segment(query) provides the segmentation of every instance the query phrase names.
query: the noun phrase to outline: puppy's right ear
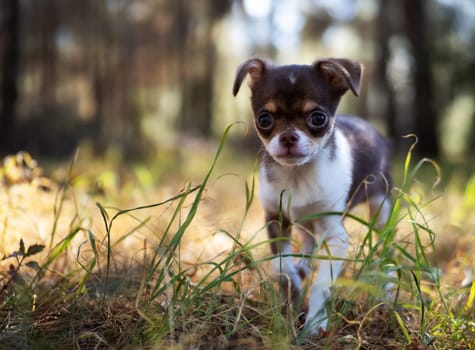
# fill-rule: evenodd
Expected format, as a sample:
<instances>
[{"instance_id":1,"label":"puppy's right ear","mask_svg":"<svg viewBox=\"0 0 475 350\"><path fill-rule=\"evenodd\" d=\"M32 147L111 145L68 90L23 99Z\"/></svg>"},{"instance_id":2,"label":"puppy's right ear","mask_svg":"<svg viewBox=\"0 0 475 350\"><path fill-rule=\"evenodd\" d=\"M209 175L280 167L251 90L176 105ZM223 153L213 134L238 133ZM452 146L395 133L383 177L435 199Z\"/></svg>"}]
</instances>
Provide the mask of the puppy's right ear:
<instances>
[{"instance_id":1,"label":"puppy's right ear","mask_svg":"<svg viewBox=\"0 0 475 350\"><path fill-rule=\"evenodd\" d=\"M267 66L266 62L261 59L257 58L253 58L246 61L238 68L235 80L233 86L233 95L236 96L245 77L249 72L250 80L249 85L251 90L260 79L265 72Z\"/></svg>"}]
</instances>

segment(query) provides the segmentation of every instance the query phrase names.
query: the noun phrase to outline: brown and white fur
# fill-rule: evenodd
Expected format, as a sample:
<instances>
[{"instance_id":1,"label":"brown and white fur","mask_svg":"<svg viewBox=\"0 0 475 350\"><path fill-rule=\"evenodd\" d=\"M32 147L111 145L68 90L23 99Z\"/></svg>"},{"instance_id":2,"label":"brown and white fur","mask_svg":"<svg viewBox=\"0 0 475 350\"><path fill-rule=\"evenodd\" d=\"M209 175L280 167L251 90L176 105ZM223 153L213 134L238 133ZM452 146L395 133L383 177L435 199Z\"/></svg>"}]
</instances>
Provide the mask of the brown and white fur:
<instances>
[{"instance_id":1,"label":"brown and white fur","mask_svg":"<svg viewBox=\"0 0 475 350\"><path fill-rule=\"evenodd\" d=\"M302 282L310 271L308 258L297 263L288 255L292 253L291 240L291 223L298 218L324 212L342 212L365 200L369 200L371 215L380 214L376 221L381 227L387 219L391 205L387 195L391 185L388 142L368 123L356 117L334 116L340 99L348 89L358 96L363 67L360 63L346 59L321 59L310 65L290 65L278 66L258 58L252 58L242 64L238 69L233 88L233 95L237 94L244 79L248 74L256 130L265 148L260 170L260 198L265 211L272 252L277 258L273 260L276 272L284 276L283 282L289 281L290 298L295 301L301 297ZM304 254L312 255L316 246L321 247L319 254L330 257L319 261L319 272L311 289L304 329L313 334L327 329L328 324L325 303L330 294L330 287L340 272L349 244L348 235L343 225L342 215L325 215L303 222L300 227Z\"/></svg>"}]
</instances>

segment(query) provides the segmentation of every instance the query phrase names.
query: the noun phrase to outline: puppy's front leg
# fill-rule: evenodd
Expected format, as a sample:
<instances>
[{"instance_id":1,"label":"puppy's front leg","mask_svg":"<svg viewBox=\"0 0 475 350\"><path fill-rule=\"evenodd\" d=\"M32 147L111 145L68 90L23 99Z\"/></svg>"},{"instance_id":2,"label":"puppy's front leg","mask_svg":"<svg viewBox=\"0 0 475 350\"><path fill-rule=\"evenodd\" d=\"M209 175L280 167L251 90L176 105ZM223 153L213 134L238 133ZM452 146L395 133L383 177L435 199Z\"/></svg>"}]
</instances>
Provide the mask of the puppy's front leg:
<instances>
[{"instance_id":1,"label":"puppy's front leg","mask_svg":"<svg viewBox=\"0 0 475 350\"><path fill-rule=\"evenodd\" d=\"M302 226L298 227L297 232L299 233L302 246L300 250L300 253L308 256L313 254L314 252L316 240L314 230L314 222L307 222L302 224ZM307 258L302 258L296 265L298 273L302 280L306 278L312 272L311 265L311 259Z\"/></svg>"},{"instance_id":2,"label":"puppy's front leg","mask_svg":"<svg viewBox=\"0 0 475 350\"><path fill-rule=\"evenodd\" d=\"M290 240L291 228L290 220L287 217L283 216L279 218L279 214L270 213L266 213L266 222L268 222L268 234L270 239L275 241L271 242L271 247L272 253L277 257L272 260L274 270L279 276L280 282L283 288L284 295L287 300L296 301L301 293L301 279L291 256L284 256L292 253L292 249ZM282 240L277 239L282 238Z\"/></svg>"},{"instance_id":3,"label":"puppy's front leg","mask_svg":"<svg viewBox=\"0 0 475 350\"><path fill-rule=\"evenodd\" d=\"M330 295L330 288L333 282L338 276L341 270L343 264L343 260L332 260L332 258L341 259L346 258L347 249L349 244L348 239L348 235L342 223L342 218L330 216L321 219L315 223L316 232L321 232L321 238L324 242L321 249L320 254L329 256L328 260L320 260L318 276L311 290L308 311L304 328L312 334L316 334L321 329L325 331L328 325L327 313L325 307L325 303Z\"/></svg>"}]
</instances>

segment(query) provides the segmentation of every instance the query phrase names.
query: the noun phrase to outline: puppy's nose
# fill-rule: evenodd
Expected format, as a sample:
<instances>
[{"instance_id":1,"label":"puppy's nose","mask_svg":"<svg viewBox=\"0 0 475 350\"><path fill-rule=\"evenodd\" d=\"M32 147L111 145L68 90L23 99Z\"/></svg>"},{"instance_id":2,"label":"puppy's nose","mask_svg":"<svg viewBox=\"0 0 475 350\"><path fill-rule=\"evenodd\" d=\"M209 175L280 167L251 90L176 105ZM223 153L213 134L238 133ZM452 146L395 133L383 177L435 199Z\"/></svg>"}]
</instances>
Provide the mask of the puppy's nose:
<instances>
[{"instance_id":1,"label":"puppy's nose","mask_svg":"<svg viewBox=\"0 0 475 350\"><path fill-rule=\"evenodd\" d=\"M279 138L279 141L281 145L282 146L290 148L291 147L298 143L299 139L299 135L296 132L292 131L286 131L281 134Z\"/></svg>"}]
</instances>

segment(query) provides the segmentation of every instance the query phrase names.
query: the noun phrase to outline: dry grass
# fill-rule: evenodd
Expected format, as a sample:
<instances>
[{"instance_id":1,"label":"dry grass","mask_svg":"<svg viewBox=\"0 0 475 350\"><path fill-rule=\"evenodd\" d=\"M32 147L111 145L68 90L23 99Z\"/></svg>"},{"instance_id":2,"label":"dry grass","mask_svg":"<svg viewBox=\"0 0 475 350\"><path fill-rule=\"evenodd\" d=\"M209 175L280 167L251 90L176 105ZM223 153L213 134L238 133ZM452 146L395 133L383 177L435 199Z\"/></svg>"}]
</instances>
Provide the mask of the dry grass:
<instances>
[{"instance_id":1,"label":"dry grass","mask_svg":"<svg viewBox=\"0 0 475 350\"><path fill-rule=\"evenodd\" d=\"M357 249L368 234L368 226L350 218L346 223L355 242L352 260L347 263L346 274L335 286L336 293L329 303L331 329L324 337L301 338L302 310L294 310L283 304L269 270L269 253L260 206L252 197L252 180L245 181L254 166L251 160L238 174L228 175L218 167L208 179L204 170L196 188L176 179L145 186L143 180L130 178L125 183L102 176L103 184L94 183L97 174L81 175L79 170L63 171L64 183L34 176L0 184L0 253L7 255L17 250L21 237L26 245L45 244L45 249L25 260L16 280L9 265L17 266L18 260L14 257L1 262L0 347L12 349L36 348L119 349L329 349L465 349L473 347L475 330L473 305L470 301L470 288L459 288L464 277L463 269L475 266L473 238L473 212L468 209L462 189L450 183L442 197L429 204L428 191L417 185L412 187L410 198L418 198L414 204L406 201L394 224L398 234L387 245L400 248L373 265L364 266L369 259L385 251L384 244L373 252L369 244ZM384 302L373 289L385 281L378 269L391 259L400 266L399 295L397 302ZM429 267L435 264L445 272L438 285L431 277ZM105 207L103 214L95 202L133 208L129 213ZM157 205L139 209L151 196ZM24 265L27 261L37 261L39 271ZM432 247L428 227L435 232L437 239ZM421 246L431 265L424 265L420 250ZM365 217L366 211L363 206L356 213L357 217ZM418 247L414 242L415 230L421 241ZM412 218L405 212L412 208ZM454 208L464 208L462 214Z\"/></svg>"}]
</instances>

